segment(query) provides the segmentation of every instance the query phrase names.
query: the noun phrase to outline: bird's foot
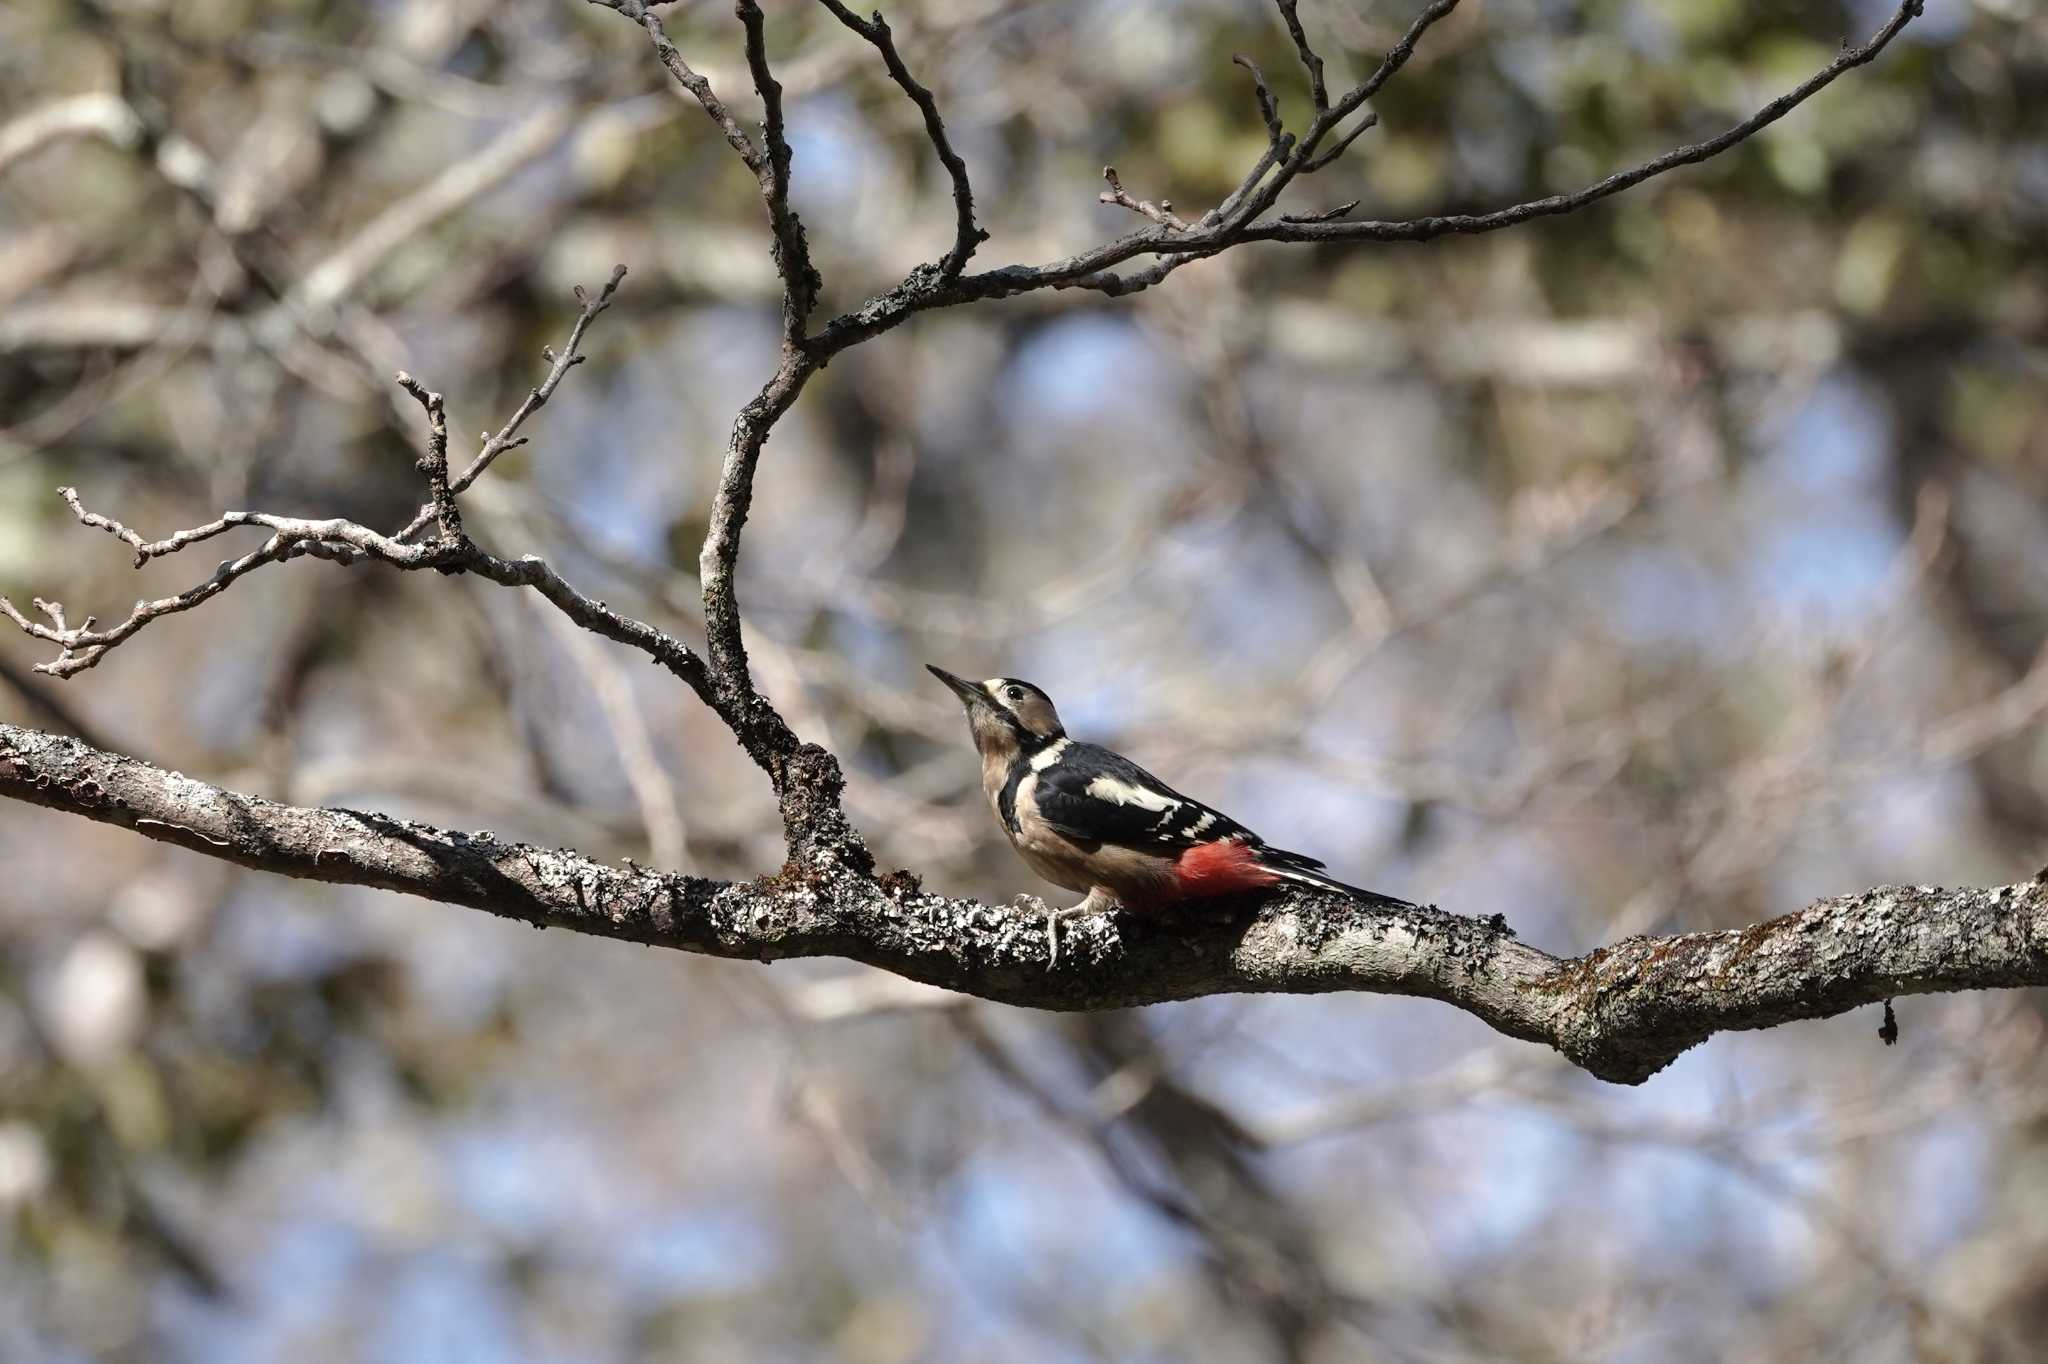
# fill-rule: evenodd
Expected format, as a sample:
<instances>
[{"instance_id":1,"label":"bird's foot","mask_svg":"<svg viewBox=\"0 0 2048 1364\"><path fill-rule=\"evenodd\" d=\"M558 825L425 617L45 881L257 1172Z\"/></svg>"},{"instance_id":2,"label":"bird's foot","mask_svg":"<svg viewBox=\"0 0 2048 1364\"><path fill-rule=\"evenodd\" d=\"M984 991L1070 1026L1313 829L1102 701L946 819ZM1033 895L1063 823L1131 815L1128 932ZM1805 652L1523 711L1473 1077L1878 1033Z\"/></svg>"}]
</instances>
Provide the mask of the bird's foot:
<instances>
[{"instance_id":1,"label":"bird's foot","mask_svg":"<svg viewBox=\"0 0 2048 1364\"><path fill-rule=\"evenodd\" d=\"M1056 966L1058 961L1058 926L1062 921L1107 912L1119 907L1120 903L1114 896L1096 887L1081 901L1071 906L1059 907L1048 907L1046 920L1049 958L1048 969Z\"/></svg>"}]
</instances>

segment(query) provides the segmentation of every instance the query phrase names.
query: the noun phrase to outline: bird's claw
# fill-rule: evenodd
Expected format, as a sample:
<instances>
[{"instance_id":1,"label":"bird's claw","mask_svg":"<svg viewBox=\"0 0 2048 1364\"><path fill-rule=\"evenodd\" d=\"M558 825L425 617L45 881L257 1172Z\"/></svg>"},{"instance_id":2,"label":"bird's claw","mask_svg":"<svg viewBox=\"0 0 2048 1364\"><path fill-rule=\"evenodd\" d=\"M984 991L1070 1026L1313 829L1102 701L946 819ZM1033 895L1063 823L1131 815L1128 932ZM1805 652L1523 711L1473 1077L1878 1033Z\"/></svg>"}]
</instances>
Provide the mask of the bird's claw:
<instances>
[{"instance_id":1,"label":"bird's claw","mask_svg":"<svg viewBox=\"0 0 2048 1364\"><path fill-rule=\"evenodd\" d=\"M1056 966L1058 961L1058 926L1062 921L1104 913L1117 908L1119 903L1114 897L1103 894L1100 890L1092 890L1083 900L1071 906L1059 907L1046 906L1049 970Z\"/></svg>"}]
</instances>

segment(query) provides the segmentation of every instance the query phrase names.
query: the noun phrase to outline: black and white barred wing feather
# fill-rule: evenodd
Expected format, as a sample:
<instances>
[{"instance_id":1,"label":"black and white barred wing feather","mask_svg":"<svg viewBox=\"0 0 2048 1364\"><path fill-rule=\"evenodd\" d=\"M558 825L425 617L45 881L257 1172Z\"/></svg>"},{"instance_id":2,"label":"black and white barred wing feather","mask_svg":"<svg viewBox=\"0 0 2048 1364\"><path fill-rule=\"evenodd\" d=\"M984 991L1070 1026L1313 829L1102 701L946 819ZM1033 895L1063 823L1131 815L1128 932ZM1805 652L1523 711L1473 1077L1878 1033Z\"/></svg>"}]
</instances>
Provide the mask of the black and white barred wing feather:
<instances>
[{"instance_id":1,"label":"black and white barred wing feather","mask_svg":"<svg viewBox=\"0 0 2048 1364\"><path fill-rule=\"evenodd\" d=\"M1040 815L1061 835L1078 842L1108 843L1172 856L1189 847L1234 837L1253 846L1263 845L1258 836L1219 811L1178 792L1125 757L1096 745L1069 741L1056 760L1040 772L1034 794Z\"/></svg>"},{"instance_id":2,"label":"black and white barred wing feather","mask_svg":"<svg viewBox=\"0 0 2048 1364\"><path fill-rule=\"evenodd\" d=\"M1219 875L1227 885L1231 875L1225 862L1270 873L1266 881L1281 880L1335 891L1367 903L1407 908L1408 902L1352 886L1326 875L1321 860L1268 845L1259 835L1212 807L1179 792L1123 756L1099 746L1067 741L1038 765L1034 798L1040 815L1055 832L1085 848L1108 844L1148 851L1176 861L1213 884ZM1204 854L1228 850L1217 845L1236 845L1244 854L1221 862ZM1205 850L1192 859L1183 856L1196 849Z\"/></svg>"}]
</instances>

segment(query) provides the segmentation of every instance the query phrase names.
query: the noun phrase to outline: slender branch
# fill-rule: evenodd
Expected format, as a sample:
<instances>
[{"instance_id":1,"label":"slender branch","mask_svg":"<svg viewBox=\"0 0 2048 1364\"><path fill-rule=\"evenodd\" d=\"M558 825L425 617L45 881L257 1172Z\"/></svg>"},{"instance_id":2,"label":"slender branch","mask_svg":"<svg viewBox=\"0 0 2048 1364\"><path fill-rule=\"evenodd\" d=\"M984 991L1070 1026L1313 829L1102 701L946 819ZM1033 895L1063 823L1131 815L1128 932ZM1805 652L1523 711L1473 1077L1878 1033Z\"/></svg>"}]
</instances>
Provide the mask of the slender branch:
<instances>
[{"instance_id":1,"label":"slender branch","mask_svg":"<svg viewBox=\"0 0 2048 1364\"><path fill-rule=\"evenodd\" d=\"M1270 141L1266 150L1238 186L1223 200L1200 219L1200 227L1210 228L1230 218L1247 197L1258 189L1273 168L1286 160L1295 145L1293 134L1284 134L1277 139Z\"/></svg>"},{"instance_id":2,"label":"slender branch","mask_svg":"<svg viewBox=\"0 0 2048 1364\"><path fill-rule=\"evenodd\" d=\"M415 465L428 482L430 504L444 540L461 540L463 534L460 513L449 485L447 457L448 436L443 395L428 390L409 374L402 371L396 377L397 382L421 404L429 423L429 444Z\"/></svg>"},{"instance_id":3,"label":"slender branch","mask_svg":"<svg viewBox=\"0 0 2048 1364\"><path fill-rule=\"evenodd\" d=\"M777 371L735 420L699 559L709 665L705 698L733 732L741 747L769 776L781 800L784 825L792 846L837 852L865 866L869 854L837 805L843 782L836 760L816 746L802 744L781 714L756 689L750 675L735 582L741 536L751 507L755 473L769 433L821 362L809 354L806 330L822 282L812 265L802 225L789 203L791 154L786 135L781 89L767 60L764 17L756 0L736 0L749 69L764 106L763 145L756 149L702 80L682 62L645 0L595 0L634 18L650 34L665 65L706 107L757 175L774 238L773 259L784 285L782 351Z\"/></svg>"},{"instance_id":4,"label":"slender branch","mask_svg":"<svg viewBox=\"0 0 2048 1364\"><path fill-rule=\"evenodd\" d=\"M1267 80L1258 64L1243 54L1233 54L1232 61L1249 72L1253 81L1255 100L1269 136L1269 144L1277 146L1283 136L1283 124Z\"/></svg>"},{"instance_id":5,"label":"slender branch","mask_svg":"<svg viewBox=\"0 0 2048 1364\"><path fill-rule=\"evenodd\" d=\"M875 11L871 20L862 20L838 0L819 0L839 21L876 47L890 76L921 112L928 139L951 181L956 218L954 244L937 265L942 277L953 278L962 271L979 244L989 236L975 222L972 189L966 164L954 149L932 91L917 81L901 58L888 25L880 11Z\"/></svg>"},{"instance_id":6,"label":"slender branch","mask_svg":"<svg viewBox=\"0 0 2048 1364\"><path fill-rule=\"evenodd\" d=\"M735 581L741 536L751 507L755 472L773 424L786 412L818 366L802 352L787 346L779 370L737 417L719 479L699 563L708 657L717 676L720 698L715 708L732 726L743 748L774 777L782 758L795 750L798 741L781 716L758 694L751 681Z\"/></svg>"},{"instance_id":7,"label":"slender branch","mask_svg":"<svg viewBox=\"0 0 2048 1364\"><path fill-rule=\"evenodd\" d=\"M1297 13L1297 0L1274 0L1295 47L1300 61L1309 78L1313 106L1319 115L1328 108L1328 97L1323 62L1313 49Z\"/></svg>"},{"instance_id":8,"label":"slender branch","mask_svg":"<svg viewBox=\"0 0 2048 1364\"><path fill-rule=\"evenodd\" d=\"M1251 228L1243 234L1242 240L1283 241L1423 241L1449 235L1465 235L1495 231L1537 218L1573 212L1679 167L1704 161L1729 149L1777 121L1845 73L1874 59L1922 10L1923 0L1904 0L1886 24L1864 44L1844 47L1833 61L1793 89L1767 103L1754 114L1715 137L1684 145L1571 193L1549 196L1480 215L1444 215L1397 221L1317 224L1279 223Z\"/></svg>"},{"instance_id":9,"label":"slender branch","mask_svg":"<svg viewBox=\"0 0 2048 1364\"><path fill-rule=\"evenodd\" d=\"M1329 112L1328 118L1316 120L1323 129L1333 127L1383 88L1408 62L1422 37L1432 26L1449 15L1457 6L1459 0L1434 0L1418 15L1372 73L1349 92Z\"/></svg>"},{"instance_id":10,"label":"slender branch","mask_svg":"<svg viewBox=\"0 0 2048 1364\"><path fill-rule=\"evenodd\" d=\"M1103 176L1109 188L1098 196L1098 202L1121 206L1139 214L1160 225L1177 232L1188 231L1188 224L1173 212L1171 200L1163 200L1157 203L1135 198L1126 191L1114 166L1104 166Z\"/></svg>"},{"instance_id":11,"label":"slender branch","mask_svg":"<svg viewBox=\"0 0 2048 1364\"><path fill-rule=\"evenodd\" d=\"M247 512L231 512L207 525L178 533L161 542L147 543L117 522L81 511L74 490L65 489L66 499L86 523L110 531L137 548L137 564L238 527L255 525L274 532L259 548L235 559L222 561L210 577L186 591L159 599L138 601L126 618L105 630L96 630L93 616L77 627L67 626L61 606L38 599L33 604L51 619L48 625L30 619L5 597L0 597L0 611L29 636L59 645L59 658L36 666L36 672L66 678L96 666L104 655L156 619L194 609L222 593L236 581L263 566L306 555L348 565L373 556L402 568L432 567L444 557L445 547L404 545L346 520L304 520Z\"/></svg>"},{"instance_id":12,"label":"slender branch","mask_svg":"<svg viewBox=\"0 0 2048 1364\"><path fill-rule=\"evenodd\" d=\"M114 535L135 548L137 566L240 527L259 527L272 532L260 547L236 559L223 561L208 579L181 593L154 601L138 602L128 617L102 631L89 616L81 626L69 627L60 604L38 600L32 604L50 619L48 625L34 620L0 596L0 611L29 636L59 645L60 656L35 671L66 678L96 666L103 656L156 619L196 608L258 568L305 555L349 565L369 559L406 571L470 572L504 586L532 588L584 629L640 650L688 684L708 704L721 709L723 701L702 658L680 640L580 593L537 555L508 560L488 554L458 534L426 544L411 544L344 519L301 519L254 512L230 512L211 522L150 543L118 521L84 510L72 488L60 490L81 522Z\"/></svg>"},{"instance_id":13,"label":"slender branch","mask_svg":"<svg viewBox=\"0 0 2048 1364\"><path fill-rule=\"evenodd\" d=\"M453 560L454 566L503 586L532 588L581 628L638 650L687 684L707 704L716 708L718 703L712 676L703 659L684 642L652 625L617 611L604 602L587 596L567 582L542 557L531 555L503 560L468 545Z\"/></svg>"},{"instance_id":14,"label":"slender branch","mask_svg":"<svg viewBox=\"0 0 2048 1364\"><path fill-rule=\"evenodd\" d=\"M604 865L571 851L512 844L371 813L284 805L218 788L66 737L0 724L0 795L118 826L245 867L312 880L394 890L541 925L736 959L842 956L952 990L1030 1008L1091 1011L1230 992L1297 993L1356 991L1434 998L1468 1012L1508 1036L1548 1045L1601 1079L1638 1084L1717 1031L1764 1029L1917 994L2048 984L2048 880L1978 890L1887 887L1833 899L1747 929L1628 940L1564 960L1517 941L1501 919L1480 920L1429 909L1367 910L1333 896L1287 893L1240 912L1188 911L1167 919L1101 914L1067 924L1054 966L1039 915L925 892L907 875L877 880L842 865L812 864L790 877L732 883Z\"/></svg>"},{"instance_id":15,"label":"slender branch","mask_svg":"<svg viewBox=\"0 0 2048 1364\"><path fill-rule=\"evenodd\" d=\"M1350 130L1341 136L1329 150L1321 155L1307 159L1302 166L1302 174L1312 174L1325 168L1337 160L1360 135L1376 126L1379 122L1377 113L1369 113Z\"/></svg>"},{"instance_id":16,"label":"slender branch","mask_svg":"<svg viewBox=\"0 0 2048 1364\"><path fill-rule=\"evenodd\" d=\"M803 225L789 202L792 154L787 140L781 86L772 74L766 54L765 19L756 0L738 0L736 11L744 31L746 56L755 87L763 102L765 157L757 172L774 239L773 256L784 285L784 343L800 344L823 282L812 264Z\"/></svg>"},{"instance_id":17,"label":"slender branch","mask_svg":"<svg viewBox=\"0 0 2048 1364\"><path fill-rule=\"evenodd\" d=\"M774 77L766 54L765 19L756 0L736 0L736 13L741 23L749 71L764 108L762 143L757 145L745 132L727 106L714 93L707 79L689 67L669 37L650 0L589 0L621 13L645 29L660 61L678 83L695 98L756 177L771 226L775 264L784 283L783 328L785 344L800 344L823 283L811 260L804 228L789 200L792 154L787 140L781 86Z\"/></svg>"},{"instance_id":18,"label":"slender branch","mask_svg":"<svg viewBox=\"0 0 2048 1364\"><path fill-rule=\"evenodd\" d=\"M1227 221L1234 224L1252 223L1274 204L1296 176L1311 173L1326 166L1365 129L1357 126L1328 157L1317 158L1316 153L1320 140L1365 103L1405 66L1425 32L1455 9L1460 0L1434 0L1415 19L1374 71L1330 108L1320 110L1290 155L1281 159L1271 180L1244 196Z\"/></svg>"},{"instance_id":19,"label":"slender branch","mask_svg":"<svg viewBox=\"0 0 2048 1364\"><path fill-rule=\"evenodd\" d=\"M573 289L580 311L564 349L559 353L546 346L541 353L551 368L541 384L531 390L515 412L495 434L488 434L478 454L448 485L450 496L458 496L474 484L499 456L526 443L517 433L529 418L547 403L570 369L587 359L578 348L592 321L609 307L614 295L627 274L626 266L619 264L594 298L580 284ZM405 541L436 516L433 505L423 508L395 538Z\"/></svg>"},{"instance_id":20,"label":"slender branch","mask_svg":"<svg viewBox=\"0 0 2048 1364\"><path fill-rule=\"evenodd\" d=\"M1321 222L1305 219L1256 222L1315 149L1309 138L1276 159L1273 147L1226 202L1228 212L1211 211L1184 233L1155 225L1043 265L1011 265L942 282L911 279L824 326L811 340L809 352L823 359L889 330L920 312L1051 288L1096 288L1117 265L1147 254L1208 255L1250 241L1303 242L1367 240L1415 241L1496 231L1534 218L1572 212L1681 166L1703 161L1747 139L1819 92L1846 71L1875 59L1921 11L1922 0L1903 0L1891 19L1865 43L1847 48L1812 77L1717 137L1673 150L1572 193L1529 201L1481 215L1446 215L1393 221ZM1455 7L1455 0L1436 0L1371 76L1330 108L1328 120L1316 120L1325 133L1404 64L1421 32ZM1258 186L1255 182L1277 166L1277 175Z\"/></svg>"},{"instance_id":21,"label":"slender branch","mask_svg":"<svg viewBox=\"0 0 2048 1364\"><path fill-rule=\"evenodd\" d=\"M689 67L667 34L658 14L647 0L588 0L616 11L646 30L659 60L680 86L695 99L749 169L759 176L763 173L765 162L763 154L741 127L729 109L713 91L707 79Z\"/></svg>"}]
</instances>

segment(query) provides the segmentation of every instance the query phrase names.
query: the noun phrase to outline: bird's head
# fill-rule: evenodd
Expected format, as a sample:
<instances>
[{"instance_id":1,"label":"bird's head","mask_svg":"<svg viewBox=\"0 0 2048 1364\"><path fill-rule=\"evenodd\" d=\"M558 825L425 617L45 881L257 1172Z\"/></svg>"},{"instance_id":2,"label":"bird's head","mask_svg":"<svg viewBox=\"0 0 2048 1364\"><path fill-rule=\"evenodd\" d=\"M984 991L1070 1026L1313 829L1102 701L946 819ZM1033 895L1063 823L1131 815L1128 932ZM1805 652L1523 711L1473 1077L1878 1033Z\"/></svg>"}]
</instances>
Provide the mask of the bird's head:
<instances>
[{"instance_id":1,"label":"bird's head","mask_svg":"<svg viewBox=\"0 0 2048 1364\"><path fill-rule=\"evenodd\" d=\"M1064 736L1064 729L1050 698L1035 685L1018 679L999 677L977 682L959 677L929 664L927 669L954 692L964 705L976 746L985 755L1005 755L1034 752Z\"/></svg>"}]
</instances>

